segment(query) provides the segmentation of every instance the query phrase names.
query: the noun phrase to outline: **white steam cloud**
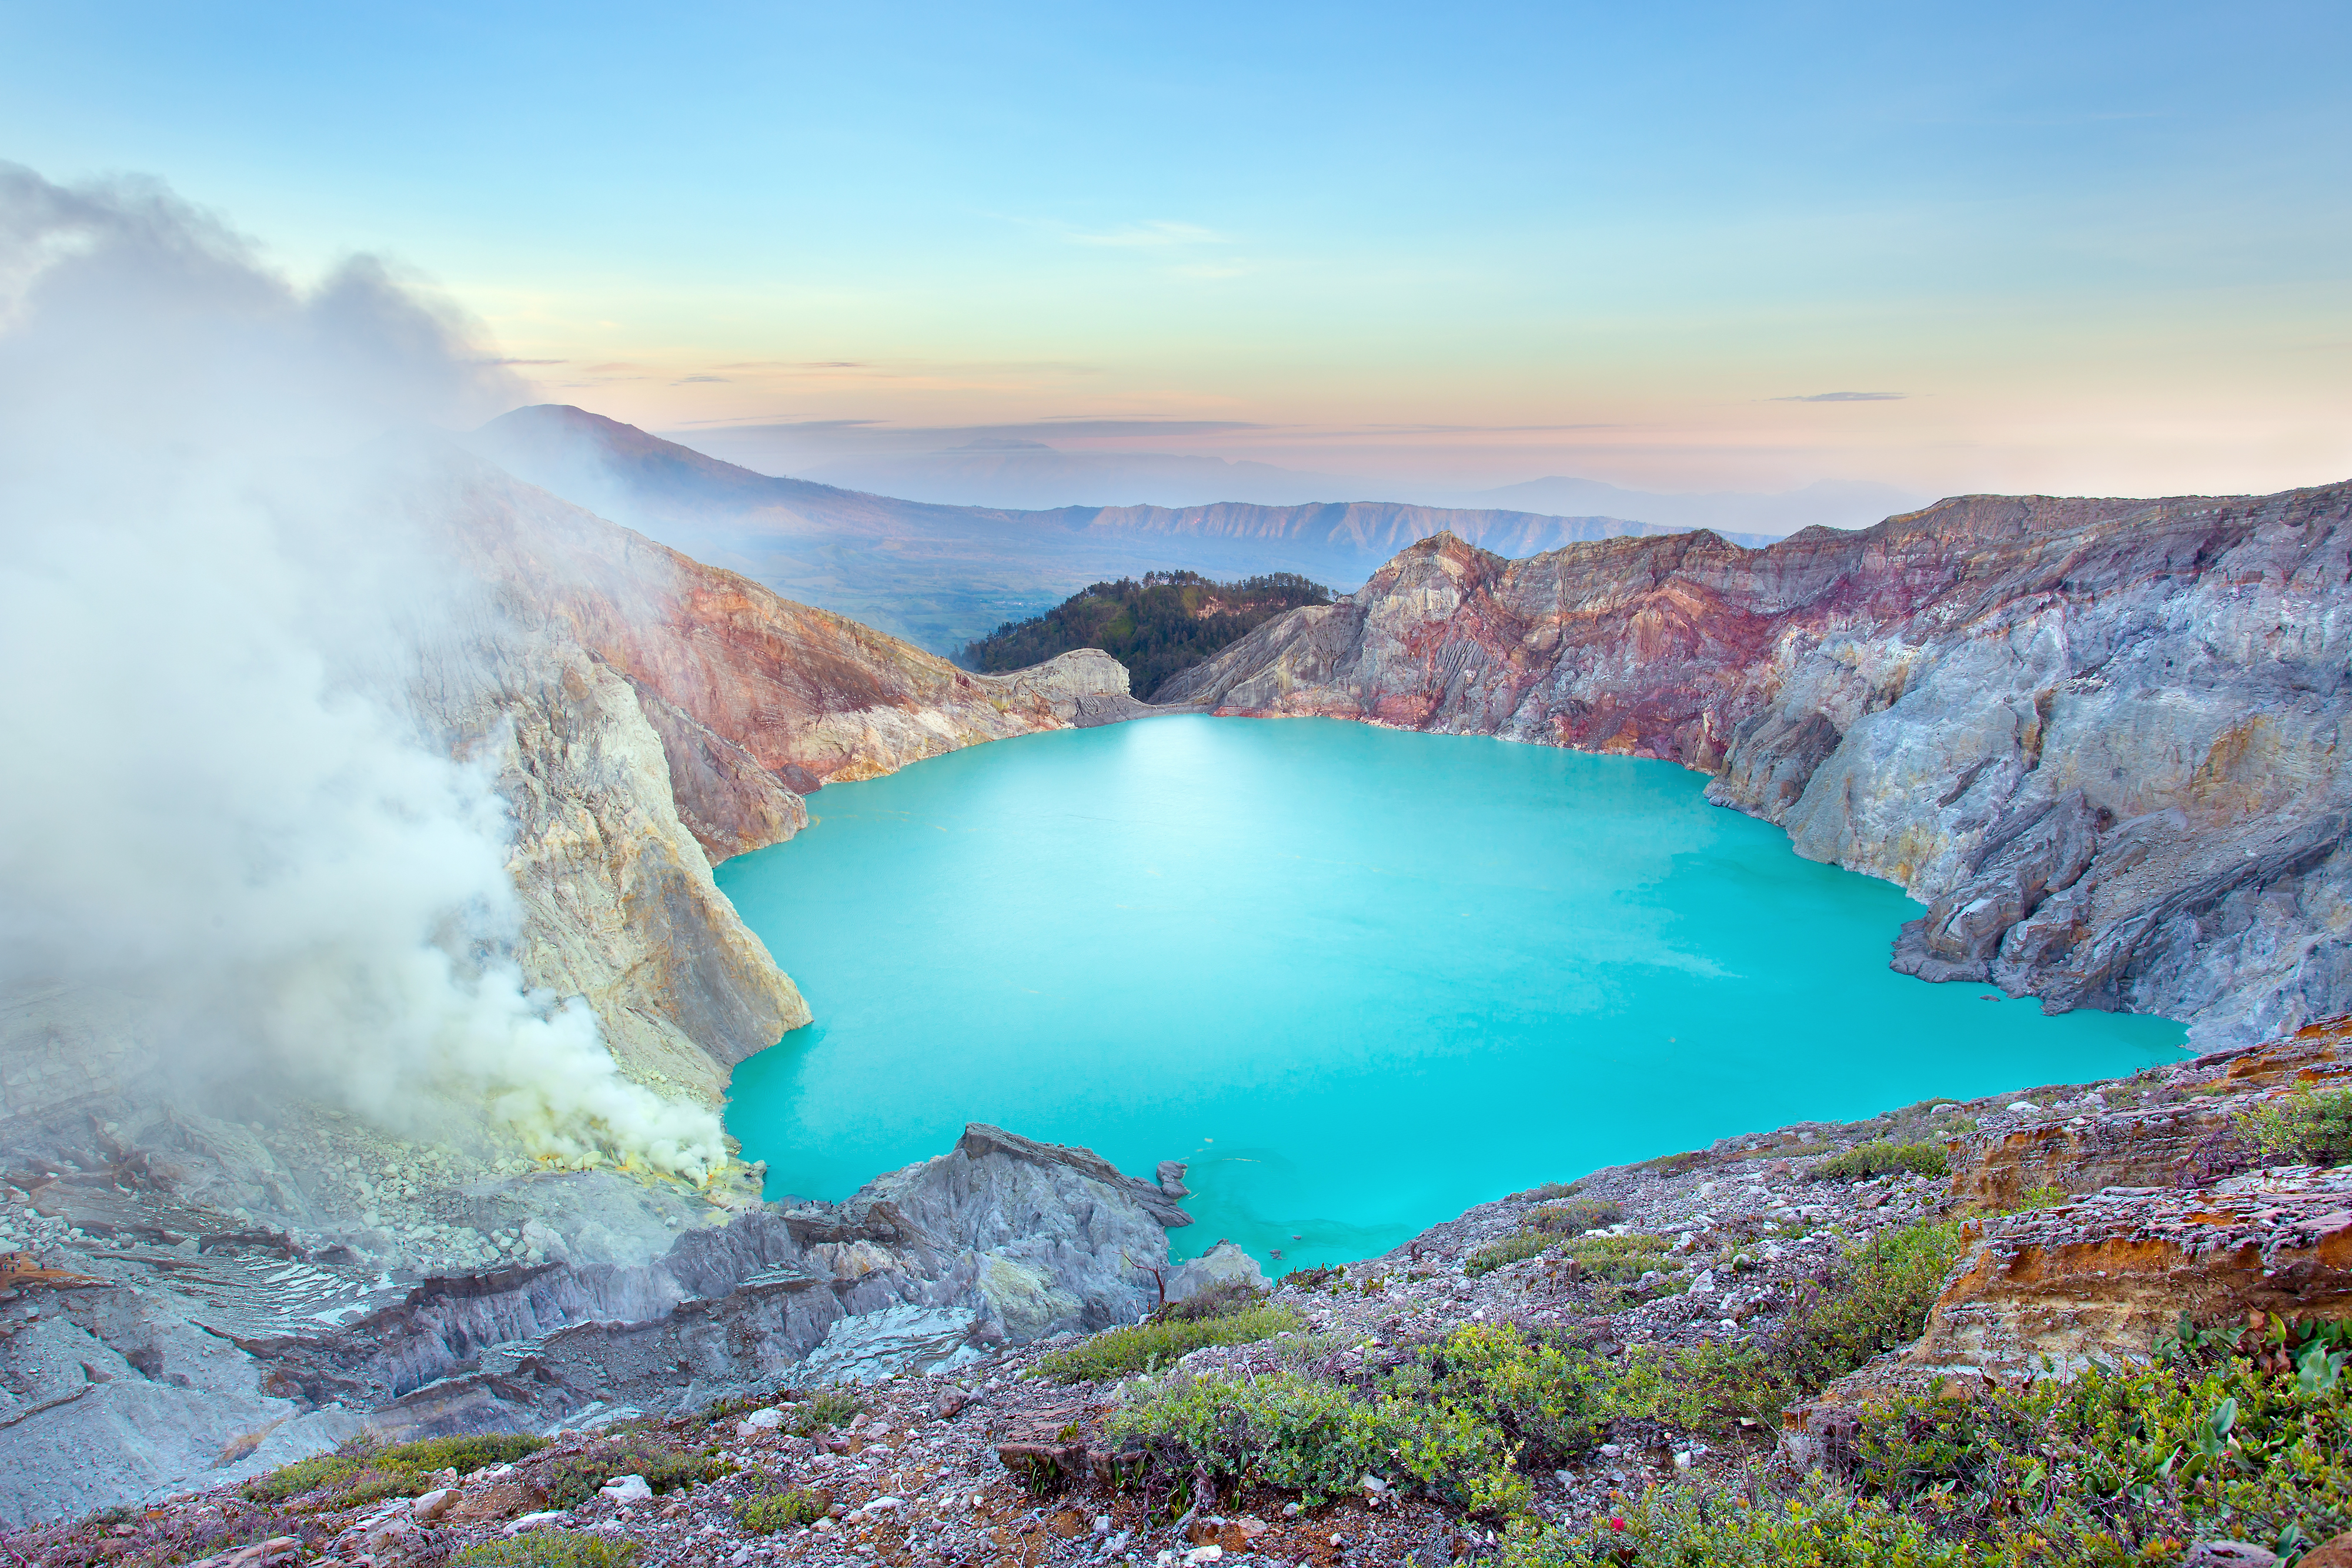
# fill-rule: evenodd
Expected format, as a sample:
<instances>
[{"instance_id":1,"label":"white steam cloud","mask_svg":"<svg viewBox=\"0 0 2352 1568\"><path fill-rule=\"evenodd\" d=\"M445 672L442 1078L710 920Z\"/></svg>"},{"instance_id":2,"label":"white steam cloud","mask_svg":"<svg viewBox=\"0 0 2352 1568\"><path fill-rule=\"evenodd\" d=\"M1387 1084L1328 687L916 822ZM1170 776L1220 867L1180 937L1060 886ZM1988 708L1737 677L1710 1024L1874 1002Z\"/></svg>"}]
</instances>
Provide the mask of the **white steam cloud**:
<instances>
[{"instance_id":1,"label":"white steam cloud","mask_svg":"<svg viewBox=\"0 0 2352 1568\"><path fill-rule=\"evenodd\" d=\"M306 292L269 271L231 234L150 185L64 189L0 163L0 999L100 1007L129 1021L144 1065L197 1082L274 1083L328 1099L404 1131L430 1126L452 1106L485 1110L540 1155L574 1164L606 1159L698 1177L721 1157L719 1126L708 1110L667 1102L620 1076L588 1009L530 989L506 954L518 927L504 808L484 774L452 761L405 699L423 647L463 646L464 594L385 497L386 432L479 421L517 398L454 312L362 259Z\"/></svg>"}]
</instances>

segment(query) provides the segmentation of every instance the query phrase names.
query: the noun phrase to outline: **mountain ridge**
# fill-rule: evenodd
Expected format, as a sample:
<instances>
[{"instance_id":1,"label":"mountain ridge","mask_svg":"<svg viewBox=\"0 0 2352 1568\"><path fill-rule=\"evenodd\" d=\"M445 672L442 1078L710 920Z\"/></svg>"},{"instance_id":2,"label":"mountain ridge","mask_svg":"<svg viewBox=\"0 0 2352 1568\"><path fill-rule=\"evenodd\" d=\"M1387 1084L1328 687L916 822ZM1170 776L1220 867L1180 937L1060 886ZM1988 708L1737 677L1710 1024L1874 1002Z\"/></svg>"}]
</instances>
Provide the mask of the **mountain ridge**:
<instances>
[{"instance_id":1,"label":"mountain ridge","mask_svg":"<svg viewBox=\"0 0 2352 1568\"><path fill-rule=\"evenodd\" d=\"M1004 622L1040 612L1092 582L1177 568L1227 578L1290 570L1343 588L1361 581L1402 544L1444 528L1518 553L1572 540L1672 531L1621 519L1356 500L1269 507L1239 502L1192 507L1079 507L1022 511L912 501L757 473L571 405L541 404L509 412L467 437L469 447L522 479L707 561L742 572L793 599L845 614L950 656Z\"/></svg>"}]
</instances>

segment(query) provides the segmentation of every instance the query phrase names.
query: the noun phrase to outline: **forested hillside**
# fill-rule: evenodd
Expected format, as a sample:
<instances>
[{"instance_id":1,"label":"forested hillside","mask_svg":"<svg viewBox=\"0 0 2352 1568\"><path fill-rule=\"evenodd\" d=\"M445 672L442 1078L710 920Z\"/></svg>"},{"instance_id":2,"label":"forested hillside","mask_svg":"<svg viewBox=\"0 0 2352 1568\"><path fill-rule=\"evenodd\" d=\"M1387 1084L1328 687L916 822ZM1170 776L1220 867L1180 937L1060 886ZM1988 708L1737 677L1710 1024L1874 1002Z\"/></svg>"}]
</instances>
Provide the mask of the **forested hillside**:
<instances>
[{"instance_id":1,"label":"forested hillside","mask_svg":"<svg viewBox=\"0 0 2352 1568\"><path fill-rule=\"evenodd\" d=\"M969 644L966 662L983 673L1020 669L1079 647L1106 650L1129 671L1132 693L1145 701L1171 676L1201 663L1276 615L1299 606L1331 602L1331 591L1296 573L1276 572L1222 584L1188 570L1167 570L1094 584L1038 617L1002 624L994 633Z\"/></svg>"}]
</instances>

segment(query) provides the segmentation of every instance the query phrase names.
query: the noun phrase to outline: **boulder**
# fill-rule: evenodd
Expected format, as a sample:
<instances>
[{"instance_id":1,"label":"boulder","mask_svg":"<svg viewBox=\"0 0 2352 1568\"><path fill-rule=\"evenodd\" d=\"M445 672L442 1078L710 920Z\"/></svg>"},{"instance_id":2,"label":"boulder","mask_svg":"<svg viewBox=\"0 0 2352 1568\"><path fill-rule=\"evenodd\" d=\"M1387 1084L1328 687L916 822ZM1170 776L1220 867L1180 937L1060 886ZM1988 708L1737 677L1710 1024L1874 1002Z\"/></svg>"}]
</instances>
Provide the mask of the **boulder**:
<instances>
[{"instance_id":1,"label":"boulder","mask_svg":"<svg viewBox=\"0 0 2352 1568\"><path fill-rule=\"evenodd\" d=\"M1166 1287L1166 1300L1171 1303L1182 1301L1205 1291L1239 1285L1262 1295L1270 1288L1258 1260L1229 1239L1222 1239L1200 1257L1187 1262L1169 1273Z\"/></svg>"}]
</instances>

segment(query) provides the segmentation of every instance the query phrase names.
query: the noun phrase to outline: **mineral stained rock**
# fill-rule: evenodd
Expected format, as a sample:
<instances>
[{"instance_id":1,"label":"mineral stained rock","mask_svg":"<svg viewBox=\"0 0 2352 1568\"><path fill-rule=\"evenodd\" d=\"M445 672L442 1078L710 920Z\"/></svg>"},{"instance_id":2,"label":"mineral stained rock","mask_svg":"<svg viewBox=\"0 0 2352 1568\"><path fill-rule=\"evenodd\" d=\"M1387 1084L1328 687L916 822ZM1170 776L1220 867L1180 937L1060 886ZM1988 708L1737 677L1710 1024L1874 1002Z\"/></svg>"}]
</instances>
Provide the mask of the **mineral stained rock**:
<instances>
[{"instance_id":1,"label":"mineral stained rock","mask_svg":"<svg viewBox=\"0 0 2352 1568\"><path fill-rule=\"evenodd\" d=\"M1442 535L1412 547L1339 603L1295 611L1171 683L1159 695L1233 714L1338 716L1671 760L1714 774L1708 798L1784 826L1800 853L1896 882L1931 908L1901 935L1895 965L1927 978L1991 982L2057 1011L2079 1007L2157 1012L2188 1020L2200 1047L2252 1040L2352 1006L2352 860L2343 851L2352 797L2343 761L2351 659L2352 484L2261 497L2117 500L1969 496L1851 533L1811 528L1765 549L1743 549L1707 533L1580 544L1512 562Z\"/></svg>"}]
</instances>

